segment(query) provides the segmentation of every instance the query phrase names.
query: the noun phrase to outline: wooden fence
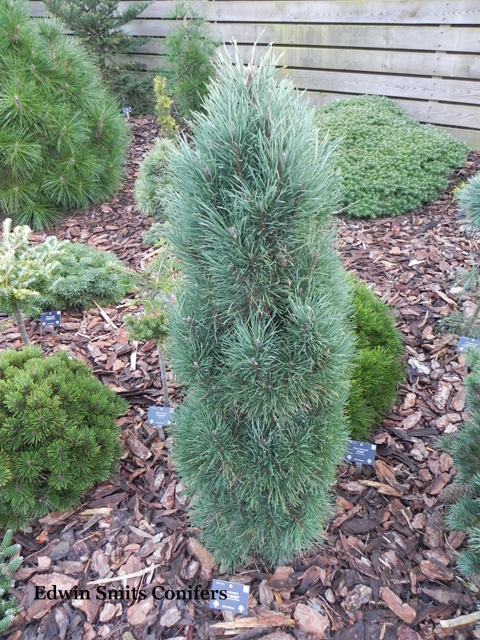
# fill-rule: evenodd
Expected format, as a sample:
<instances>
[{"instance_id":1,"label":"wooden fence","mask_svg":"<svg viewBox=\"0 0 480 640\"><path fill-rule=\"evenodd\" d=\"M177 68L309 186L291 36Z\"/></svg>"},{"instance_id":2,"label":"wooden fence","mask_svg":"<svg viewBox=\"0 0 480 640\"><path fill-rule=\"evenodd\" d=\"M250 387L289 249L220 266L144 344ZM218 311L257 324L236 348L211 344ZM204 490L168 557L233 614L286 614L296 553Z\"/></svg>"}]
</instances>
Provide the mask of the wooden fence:
<instances>
[{"instance_id":1,"label":"wooden fence","mask_svg":"<svg viewBox=\"0 0 480 640\"><path fill-rule=\"evenodd\" d=\"M227 43L235 38L246 60L255 41L260 47L273 42L280 52L284 52L281 62L299 88L306 89L313 103L319 105L360 94L371 94L387 96L396 100L414 117L420 121L444 127L475 149L480 149L480 0L195 0L189 4L200 12L209 21L212 35ZM143 12L141 18L127 25L126 30L136 36L152 36L151 41L139 49L135 58L151 69L161 67L165 36L173 23L168 19L175 3L169 0L158 0ZM41 15L44 7L38 2L31 2L33 15ZM132 2L123 2L124 7Z\"/></svg>"}]
</instances>

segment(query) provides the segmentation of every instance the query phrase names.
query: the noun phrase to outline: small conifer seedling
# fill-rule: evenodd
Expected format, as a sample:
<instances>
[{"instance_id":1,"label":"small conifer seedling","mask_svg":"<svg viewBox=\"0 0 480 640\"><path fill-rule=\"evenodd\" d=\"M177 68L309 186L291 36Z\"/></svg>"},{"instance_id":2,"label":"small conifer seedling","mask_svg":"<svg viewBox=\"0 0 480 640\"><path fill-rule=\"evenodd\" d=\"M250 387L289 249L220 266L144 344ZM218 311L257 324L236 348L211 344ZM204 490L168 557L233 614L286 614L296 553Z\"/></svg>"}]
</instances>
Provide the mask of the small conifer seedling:
<instances>
[{"instance_id":1,"label":"small conifer seedling","mask_svg":"<svg viewBox=\"0 0 480 640\"><path fill-rule=\"evenodd\" d=\"M137 294L135 301L143 306L143 311L126 315L124 319L130 340L147 341L152 341L156 343L160 369L164 406L169 407L168 389L165 360L165 342L169 332L169 327L167 309L174 301L173 291L175 286L176 262L164 238L156 237L156 244L158 253L143 272L137 272L136 286Z\"/></svg>"},{"instance_id":2,"label":"small conifer seedling","mask_svg":"<svg viewBox=\"0 0 480 640\"><path fill-rule=\"evenodd\" d=\"M234 60L220 56L203 111L192 118L193 146L184 141L172 157L172 192L166 212L170 227L167 237L179 262L185 283L170 313L170 357L174 371L186 386L185 400L175 412L173 461L192 498L192 520L202 529L204 541L228 571L254 553L273 564L287 561L321 539L322 528L332 514L330 489L345 452L348 432L345 411L354 352L351 325L351 288L334 246L329 215L337 210L337 195L332 146L317 139L312 110L288 80L279 81L271 48L258 63L245 69L238 50Z\"/></svg>"},{"instance_id":3,"label":"small conifer seedling","mask_svg":"<svg viewBox=\"0 0 480 640\"><path fill-rule=\"evenodd\" d=\"M114 420L127 409L127 403L112 391L100 383L85 365L61 352L49 357L44 357L39 347L32 346L19 351L7 350L0 353L0 526L16 529L25 525L33 518L44 517L49 511L66 510L78 502L85 491L97 483L108 479L117 466L121 452L118 427Z\"/></svg>"}]
</instances>

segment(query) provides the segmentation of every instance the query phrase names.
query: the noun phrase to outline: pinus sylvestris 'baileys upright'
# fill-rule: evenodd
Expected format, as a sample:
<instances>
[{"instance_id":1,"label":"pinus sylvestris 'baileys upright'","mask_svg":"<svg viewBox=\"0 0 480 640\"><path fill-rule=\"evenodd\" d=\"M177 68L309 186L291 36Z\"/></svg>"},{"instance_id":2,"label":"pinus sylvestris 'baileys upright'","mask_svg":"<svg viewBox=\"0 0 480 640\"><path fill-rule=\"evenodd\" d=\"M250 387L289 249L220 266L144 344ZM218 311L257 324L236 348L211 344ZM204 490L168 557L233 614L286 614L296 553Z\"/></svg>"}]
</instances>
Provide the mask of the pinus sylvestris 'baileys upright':
<instances>
[{"instance_id":1,"label":"pinus sylvestris 'baileys upright'","mask_svg":"<svg viewBox=\"0 0 480 640\"><path fill-rule=\"evenodd\" d=\"M318 141L312 121L313 111L287 80L279 82L271 49L256 65L245 70L237 51L234 66L228 58L218 58L216 79L204 104L204 113L195 116L192 128L194 147L184 142L172 158L174 193L166 210L172 229L169 239L185 273L185 285L172 316L170 354L175 371L188 388L184 403L176 412L174 461L191 494L193 522L202 528L205 543L229 570L254 552L270 563L283 562L320 539L323 525L331 515L330 488L345 450L347 435L344 412L353 347L350 325L350 294L328 224L336 205L336 180L332 168L331 147Z\"/></svg>"}]
</instances>

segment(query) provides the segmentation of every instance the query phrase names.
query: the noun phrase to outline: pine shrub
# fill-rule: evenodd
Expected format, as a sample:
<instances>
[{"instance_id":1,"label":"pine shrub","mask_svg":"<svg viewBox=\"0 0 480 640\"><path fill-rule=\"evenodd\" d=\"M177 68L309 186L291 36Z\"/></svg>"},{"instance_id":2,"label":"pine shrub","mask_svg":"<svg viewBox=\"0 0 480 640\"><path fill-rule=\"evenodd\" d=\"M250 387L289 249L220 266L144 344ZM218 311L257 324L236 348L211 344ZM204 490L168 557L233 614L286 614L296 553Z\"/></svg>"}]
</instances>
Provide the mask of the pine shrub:
<instances>
[{"instance_id":1,"label":"pine shrub","mask_svg":"<svg viewBox=\"0 0 480 640\"><path fill-rule=\"evenodd\" d=\"M19 555L20 545L13 543L12 530L7 530L0 545L0 633L6 630L12 623L17 614L21 611L16 599L8 595L8 590L14 586L14 574L22 563L23 558Z\"/></svg>"},{"instance_id":2,"label":"pine shrub","mask_svg":"<svg viewBox=\"0 0 480 640\"><path fill-rule=\"evenodd\" d=\"M27 347L21 351L5 350L0 355L0 525L15 529L25 525L33 518L39 518L51 511L63 511L76 504L84 492L95 484L106 480L116 468L121 451L119 432L115 419L126 410L126 402L100 383L85 365L61 352L49 357L43 357L40 347Z\"/></svg>"},{"instance_id":3,"label":"pine shrub","mask_svg":"<svg viewBox=\"0 0 480 640\"><path fill-rule=\"evenodd\" d=\"M330 488L346 449L347 431L345 412L353 350L349 316L351 309L350 287L333 244L330 215L338 205L331 146L318 140L313 123L314 113L288 80L279 81L270 48L257 66L245 71L238 50L233 66L230 59L220 57L216 67L217 76L204 103L205 113L194 116L192 125L193 147L184 140L172 158L173 193L166 211L171 227L167 237L179 261L185 282L170 315L170 355L173 368L187 388L185 400L175 413L173 461L192 498L192 522L203 530L203 540L228 571L255 552L270 564L285 562L321 539L321 529L332 514Z\"/></svg>"},{"instance_id":4,"label":"pine shrub","mask_svg":"<svg viewBox=\"0 0 480 640\"><path fill-rule=\"evenodd\" d=\"M183 117L188 117L193 112L201 109L203 101L208 91L208 86L213 74L213 68L212 58L216 48L220 43L210 37L207 30L205 21L200 14L193 10L184 2L178 2L175 6L170 19L175 20L175 25L167 35L166 40L166 68L164 72L169 82L175 106Z\"/></svg>"},{"instance_id":5,"label":"pine shrub","mask_svg":"<svg viewBox=\"0 0 480 640\"><path fill-rule=\"evenodd\" d=\"M458 568L465 577L480 580L480 351L476 349L468 350L467 357L471 370L464 383L466 390L466 407L471 413L471 418L463 424L458 433L444 438L442 442L445 450L451 455L458 473L456 481L461 488L459 492L460 498L453 504L447 518L447 522L452 530L459 530L467 533L467 548L461 552L458 561Z\"/></svg>"},{"instance_id":6,"label":"pine shrub","mask_svg":"<svg viewBox=\"0 0 480 640\"><path fill-rule=\"evenodd\" d=\"M468 151L467 145L438 128L431 125L422 125L412 118L395 102L387 98L374 96L362 96L349 99L341 100L317 109L316 121L320 134L340 139L337 158L337 164L340 170L343 195L342 207L347 207L346 215L362 218L373 218L402 214L438 197L448 187L448 175L456 168L464 164Z\"/></svg>"},{"instance_id":7,"label":"pine shrub","mask_svg":"<svg viewBox=\"0 0 480 640\"><path fill-rule=\"evenodd\" d=\"M103 78L110 88L112 94L125 106L130 106L135 114L152 113L155 98L152 89L153 73L146 71L145 65L128 59L127 55L137 52L139 48L148 42L150 38L130 35L122 28L137 17L151 4L151 1L136 2L122 11L119 7L119 0L43 0L48 12L61 20L93 55L100 68Z\"/></svg>"},{"instance_id":8,"label":"pine shrub","mask_svg":"<svg viewBox=\"0 0 480 640\"><path fill-rule=\"evenodd\" d=\"M126 122L116 102L107 95L98 72L86 51L71 37L63 34L61 25L52 19L30 20L28 3L20 0L0 0L0 215L13 217L16 223L27 224L36 229L44 228L56 220L64 210L76 208L110 197L118 187L127 140Z\"/></svg>"},{"instance_id":9,"label":"pine shrub","mask_svg":"<svg viewBox=\"0 0 480 640\"><path fill-rule=\"evenodd\" d=\"M143 214L153 217L161 221L165 219L164 212L169 190L170 181L168 167L168 163L174 148L174 143L166 138L157 138L153 147L145 156L140 166L139 175L135 183L134 194L138 207Z\"/></svg>"},{"instance_id":10,"label":"pine shrub","mask_svg":"<svg viewBox=\"0 0 480 640\"><path fill-rule=\"evenodd\" d=\"M354 325L357 342L357 347L347 409L352 438L358 440L368 437L371 428L379 422L395 401L397 387L403 378L403 367L399 358L403 352L401 338L395 326L394 317L389 307L364 284L354 281Z\"/></svg>"},{"instance_id":11,"label":"pine shrub","mask_svg":"<svg viewBox=\"0 0 480 640\"><path fill-rule=\"evenodd\" d=\"M41 309L46 311L72 309L87 310L93 307L95 302L102 306L118 304L133 289L134 273L127 269L119 271L120 261L113 253L99 250L80 243L68 243L57 259L58 264L55 271L56 279L55 285L51 287L40 297L39 304Z\"/></svg>"}]
</instances>

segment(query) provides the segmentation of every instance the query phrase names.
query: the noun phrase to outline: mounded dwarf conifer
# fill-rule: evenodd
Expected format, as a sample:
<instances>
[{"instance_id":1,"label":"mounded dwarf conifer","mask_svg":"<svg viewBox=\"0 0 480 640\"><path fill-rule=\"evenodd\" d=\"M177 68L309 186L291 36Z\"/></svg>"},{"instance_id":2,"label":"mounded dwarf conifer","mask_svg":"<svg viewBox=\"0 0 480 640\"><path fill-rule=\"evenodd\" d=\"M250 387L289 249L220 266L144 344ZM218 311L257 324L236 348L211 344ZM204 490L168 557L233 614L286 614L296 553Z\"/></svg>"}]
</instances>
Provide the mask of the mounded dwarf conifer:
<instances>
[{"instance_id":1,"label":"mounded dwarf conifer","mask_svg":"<svg viewBox=\"0 0 480 640\"><path fill-rule=\"evenodd\" d=\"M66 510L78 502L84 491L109 477L115 469L121 453L118 427L114 420L126 410L126 402L112 391L100 383L85 365L61 352L49 357L43 357L40 347L26 347L21 351L7 350L0 353L0 528L6 526L16 529L28 523L30 519L45 516L49 511Z\"/></svg>"},{"instance_id":2,"label":"mounded dwarf conifer","mask_svg":"<svg viewBox=\"0 0 480 640\"><path fill-rule=\"evenodd\" d=\"M87 53L72 37L63 34L61 25L53 19L31 20L27 3L20 0L0 0L0 215L13 218L15 224L27 224L35 229L47 227L66 209L84 207L90 202L108 198L118 186L127 140L126 121L115 100L107 95L99 73Z\"/></svg>"},{"instance_id":3,"label":"mounded dwarf conifer","mask_svg":"<svg viewBox=\"0 0 480 640\"><path fill-rule=\"evenodd\" d=\"M174 462L190 493L193 522L203 530L204 541L228 571L255 552L269 563L285 562L321 539L323 527L332 514L330 488L347 446L346 404L353 351L350 287L333 244L334 235L329 227L331 213L337 209L336 177L332 167L332 147L316 138L312 110L287 80L279 81L270 49L256 67L244 68L238 51L234 62L221 56L216 66L217 77L204 104L205 113L195 115L192 125L193 147L184 141L172 157L173 193L166 210L172 228L168 236L186 280L171 314L170 354L174 369L187 388L185 402L175 411Z\"/></svg>"}]
</instances>

